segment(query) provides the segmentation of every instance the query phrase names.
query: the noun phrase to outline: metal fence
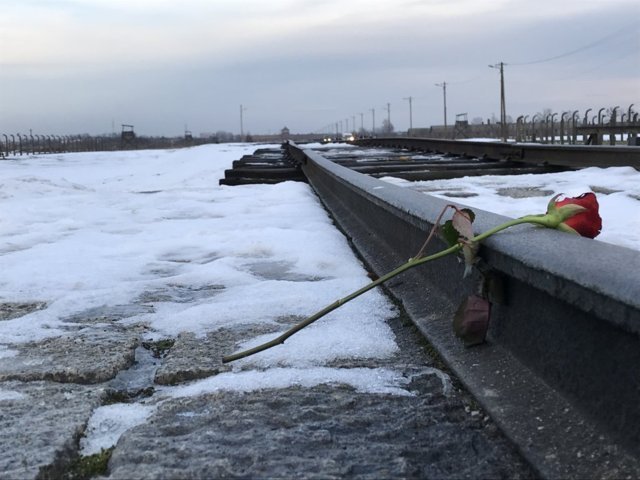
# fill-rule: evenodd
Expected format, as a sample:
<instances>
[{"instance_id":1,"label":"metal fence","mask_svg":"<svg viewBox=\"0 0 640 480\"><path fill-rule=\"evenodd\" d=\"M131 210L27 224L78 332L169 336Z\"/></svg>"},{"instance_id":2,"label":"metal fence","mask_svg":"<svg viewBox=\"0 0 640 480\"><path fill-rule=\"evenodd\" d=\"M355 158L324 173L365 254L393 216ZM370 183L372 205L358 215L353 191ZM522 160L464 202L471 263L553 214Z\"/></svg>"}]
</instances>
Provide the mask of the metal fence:
<instances>
[{"instance_id":1,"label":"metal fence","mask_svg":"<svg viewBox=\"0 0 640 480\"><path fill-rule=\"evenodd\" d=\"M637 145L637 140L640 133L640 117L631 104L627 109L622 109L618 106L611 108L604 107L597 110L590 108L583 112L578 110L559 112L549 112L518 116L515 122L508 123L506 133L508 137L518 142L573 144L581 143L599 145L606 143L613 145L619 142ZM457 139L483 137L500 139L501 127L500 122L476 124L469 123L465 114L456 115L456 123L452 126L434 126L430 128L413 129L408 132L408 136Z\"/></svg>"},{"instance_id":2,"label":"metal fence","mask_svg":"<svg viewBox=\"0 0 640 480\"><path fill-rule=\"evenodd\" d=\"M132 135L128 131L119 136L115 135L94 136L86 135L52 135L30 134L9 134L0 132L0 158L42 154L74 152L109 151L123 150L181 148L210 143L217 143L217 138L213 137L207 138L193 138L189 133L182 137L152 137Z\"/></svg>"}]
</instances>

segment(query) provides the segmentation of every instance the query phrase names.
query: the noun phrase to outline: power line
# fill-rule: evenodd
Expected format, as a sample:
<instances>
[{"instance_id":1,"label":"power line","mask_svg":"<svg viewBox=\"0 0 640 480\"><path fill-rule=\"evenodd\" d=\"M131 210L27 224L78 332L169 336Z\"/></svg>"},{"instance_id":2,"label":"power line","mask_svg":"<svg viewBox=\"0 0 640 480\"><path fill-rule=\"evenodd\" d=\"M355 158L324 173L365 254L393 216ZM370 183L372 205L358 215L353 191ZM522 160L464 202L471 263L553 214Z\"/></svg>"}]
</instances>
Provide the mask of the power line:
<instances>
[{"instance_id":1,"label":"power line","mask_svg":"<svg viewBox=\"0 0 640 480\"><path fill-rule=\"evenodd\" d=\"M452 81L446 83L449 85L460 85L474 82L481 78L487 76L483 73L475 76L471 78L464 80Z\"/></svg>"},{"instance_id":2,"label":"power line","mask_svg":"<svg viewBox=\"0 0 640 480\"><path fill-rule=\"evenodd\" d=\"M633 28L636 28L636 24L630 24L608 35L588 44L567 52L554 56L527 62L523 62L517 63L511 62L507 63L511 66L524 66L544 63L576 54L602 44L625 33Z\"/></svg>"},{"instance_id":3,"label":"power line","mask_svg":"<svg viewBox=\"0 0 640 480\"><path fill-rule=\"evenodd\" d=\"M559 81L571 80L577 78L584 78L588 74L601 71L610 65L620 61L632 55L638 55L638 53L634 51L635 52L623 52L616 55L610 56L607 60L589 68L580 70L576 73L568 74L564 76L554 77L548 77L550 80Z\"/></svg>"}]
</instances>

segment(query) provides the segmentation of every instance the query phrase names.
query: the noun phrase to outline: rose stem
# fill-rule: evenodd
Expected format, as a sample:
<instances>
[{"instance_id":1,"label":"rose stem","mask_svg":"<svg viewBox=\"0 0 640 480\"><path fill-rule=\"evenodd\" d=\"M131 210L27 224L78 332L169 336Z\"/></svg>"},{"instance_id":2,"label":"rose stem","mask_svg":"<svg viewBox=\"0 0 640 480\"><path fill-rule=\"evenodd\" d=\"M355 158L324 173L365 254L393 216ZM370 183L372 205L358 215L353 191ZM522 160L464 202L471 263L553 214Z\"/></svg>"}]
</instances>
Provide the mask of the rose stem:
<instances>
[{"instance_id":1,"label":"rose stem","mask_svg":"<svg viewBox=\"0 0 640 480\"><path fill-rule=\"evenodd\" d=\"M422 264L447 256L460 250L465 244L459 243L455 245L427 257L413 258L399 267L349 295L340 299L324 308L308 318L292 327L277 338L257 346L222 358L222 363L229 363L255 354L278 345L283 344L285 340L304 328L336 309L355 298L390 279L410 269ZM513 226L525 223L533 223L545 225L544 221L541 221L544 216L526 216L502 224L472 238L469 242L478 242L500 231Z\"/></svg>"}]
</instances>

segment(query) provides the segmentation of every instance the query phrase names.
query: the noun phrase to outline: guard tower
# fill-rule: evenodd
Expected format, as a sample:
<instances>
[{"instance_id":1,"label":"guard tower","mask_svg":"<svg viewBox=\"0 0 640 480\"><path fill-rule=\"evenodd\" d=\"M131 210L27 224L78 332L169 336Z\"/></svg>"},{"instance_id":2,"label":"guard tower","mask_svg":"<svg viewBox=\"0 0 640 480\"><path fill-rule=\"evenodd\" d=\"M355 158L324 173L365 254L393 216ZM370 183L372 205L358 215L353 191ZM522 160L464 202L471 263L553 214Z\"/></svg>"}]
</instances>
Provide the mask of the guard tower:
<instances>
[{"instance_id":1,"label":"guard tower","mask_svg":"<svg viewBox=\"0 0 640 480\"><path fill-rule=\"evenodd\" d=\"M136 135L134 131L134 126L130 125L122 124L121 141L121 149L132 148L136 147L135 143Z\"/></svg>"},{"instance_id":2,"label":"guard tower","mask_svg":"<svg viewBox=\"0 0 640 480\"><path fill-rule=\"evenodd\" d=\"M469 125L467 115L467 113L463 113L459 114L456 114L456 117L454 129L454 139L459 138L469 138Z\"/></svg>"},{"instance_id":3,"label":"guard tower","mask_svg":"<svg viewBox=\"0 0 640 480\"><path fill-rule=\"evenodd\" d=\"M290 136L290 130L289 128L285 126L285 127L281 129L281 138L284 142L285 141L289 140Z\"/></svg>"}]
</instances>

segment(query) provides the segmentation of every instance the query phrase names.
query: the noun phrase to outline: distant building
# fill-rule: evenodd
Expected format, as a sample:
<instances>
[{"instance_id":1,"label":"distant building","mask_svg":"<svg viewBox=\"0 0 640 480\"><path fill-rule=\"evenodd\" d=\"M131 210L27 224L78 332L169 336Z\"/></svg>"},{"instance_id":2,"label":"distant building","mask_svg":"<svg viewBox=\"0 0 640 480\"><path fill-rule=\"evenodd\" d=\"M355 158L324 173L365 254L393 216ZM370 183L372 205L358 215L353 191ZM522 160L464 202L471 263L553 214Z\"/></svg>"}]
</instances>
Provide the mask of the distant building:
<instances>
[{"instance_id":1,"label":"distant building","mask_svg":"<svg viewBox=\"0 0 640 480\"><path fill-rule=\"evenodd\" d=\"M284 140L288 140L290 136L290 131L285 125L285 127L281 129L281 139Z\"/></svg>"}]
</instances>

